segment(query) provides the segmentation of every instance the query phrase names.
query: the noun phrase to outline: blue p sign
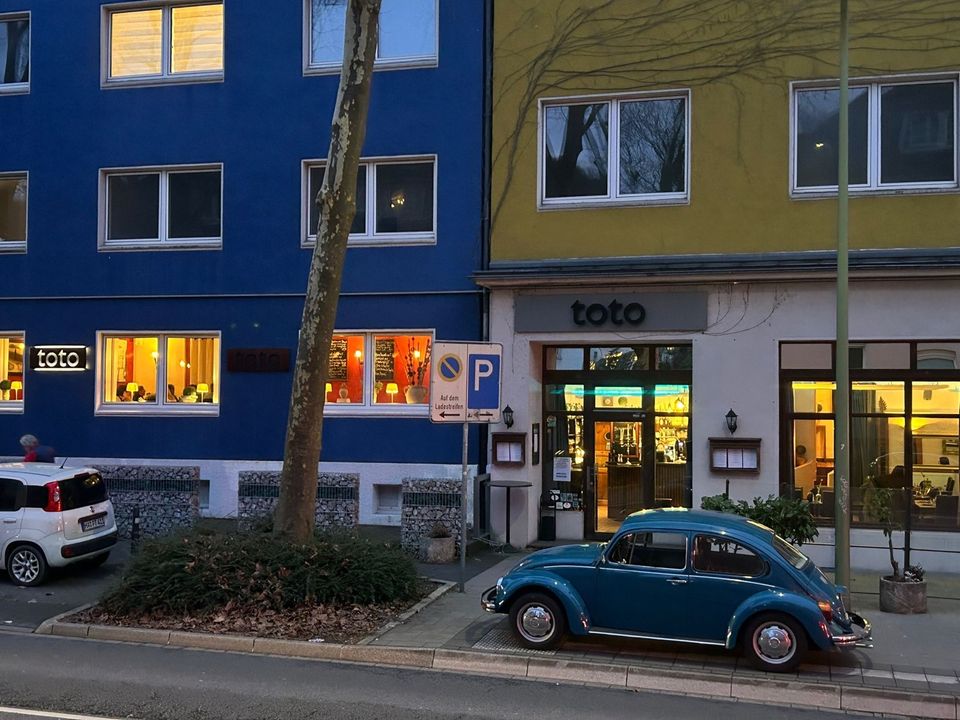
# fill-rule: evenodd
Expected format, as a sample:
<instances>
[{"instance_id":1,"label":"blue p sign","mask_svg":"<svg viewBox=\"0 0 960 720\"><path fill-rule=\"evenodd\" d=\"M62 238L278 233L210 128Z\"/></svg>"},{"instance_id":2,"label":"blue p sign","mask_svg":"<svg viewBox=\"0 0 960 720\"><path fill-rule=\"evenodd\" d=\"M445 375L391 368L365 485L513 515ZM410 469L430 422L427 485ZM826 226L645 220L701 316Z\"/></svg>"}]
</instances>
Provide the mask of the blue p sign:
<instances>
[{"instance_id":1,"label":"blue p sign","mask_svg":"<svg viewBox=\"0 0 960 720\"><path fill-rule=\"evenodd\" d=\"M469 361L467 408L473 410L499 410L500 394L500 357L492 354L470 354Z\"/></svg>"}]
</instances>

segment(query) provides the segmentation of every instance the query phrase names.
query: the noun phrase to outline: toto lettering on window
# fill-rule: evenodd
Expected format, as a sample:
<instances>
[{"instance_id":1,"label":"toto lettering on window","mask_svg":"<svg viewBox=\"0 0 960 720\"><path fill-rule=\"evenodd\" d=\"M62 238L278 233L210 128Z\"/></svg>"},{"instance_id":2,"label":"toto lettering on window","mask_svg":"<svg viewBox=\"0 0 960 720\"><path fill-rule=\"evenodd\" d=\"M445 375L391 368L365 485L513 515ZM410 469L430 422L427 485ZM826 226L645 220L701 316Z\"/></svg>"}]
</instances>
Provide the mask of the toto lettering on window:
<instances>
[{"instance_id":1,"label":"toto lettering on window","mask_svg":"<svg viewBox=\"0 0 960 720\"><path fill-rule=\"evenodd\" d=\"M29 349L29 366L31 370L53 372L87 371L87 346L34 346Z\"/></svg>"},{"instance_id":2,"label":"toto lettering on window","mask_svg":"<svg viewBox=\"0 0 960 720\"><path fill-rule=\"evenodd\" d=\"M641 324L647 315L643 304L635 302L624 304L615 299L605 305L600 303L585 304L578 299L570 306L573 312L573 320L576 325L586 325L601 326L610 323L614 325L626 325L636 326Z\"/></svg>"}]
</instances>

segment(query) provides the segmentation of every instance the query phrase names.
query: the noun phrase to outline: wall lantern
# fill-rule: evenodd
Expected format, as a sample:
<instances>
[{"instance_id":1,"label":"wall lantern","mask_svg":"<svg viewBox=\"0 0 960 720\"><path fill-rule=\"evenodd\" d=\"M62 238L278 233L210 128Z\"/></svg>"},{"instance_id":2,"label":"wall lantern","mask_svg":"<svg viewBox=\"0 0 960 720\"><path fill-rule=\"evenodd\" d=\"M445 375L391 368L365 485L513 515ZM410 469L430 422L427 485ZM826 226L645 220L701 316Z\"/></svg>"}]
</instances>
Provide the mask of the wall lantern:
<instances>
[{"instance_id":1,"label":"wall lantern","mask_svg":"<svg viewBox=\"0 0 960 720\"><path fill-rule=\"evenodd\" d=\"M727 428L731 434L735 433L738 427L738 416L731 408L725 416L725 419Z\"/></svg>"},{"instance_id":2,"label":"wall lantern","mask_svg":"<svg viewBox=\"0 0 960 720\"><path fill-rule=\"evenodd\" d=\"M502 419L507 428L511 428L514 423L514 412L511 407L508 405L503 408L502 413Z\"/></svg>"}]
</instances>

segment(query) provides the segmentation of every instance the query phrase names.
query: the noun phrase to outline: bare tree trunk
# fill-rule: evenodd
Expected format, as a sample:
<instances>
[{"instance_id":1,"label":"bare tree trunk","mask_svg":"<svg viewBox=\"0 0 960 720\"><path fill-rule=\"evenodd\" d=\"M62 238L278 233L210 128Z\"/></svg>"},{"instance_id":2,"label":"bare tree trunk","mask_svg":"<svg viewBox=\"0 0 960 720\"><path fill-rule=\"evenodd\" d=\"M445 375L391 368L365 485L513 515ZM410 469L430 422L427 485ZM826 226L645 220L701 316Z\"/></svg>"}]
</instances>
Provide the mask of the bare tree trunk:
<instances>
[{"instance_id":1,"label":"bare tree trunk","mask_svg":"<svg viewBox=\"0 0 960 720\"><path fill-rule=\"evenodd\" d=\"M320 209L317 239L310 266L290 402L278 503L274 516L274 534L294 542L306 542L314 530L318 463L320 458L325 389L329 363L329 349L332 338L348 237L356 208L356 185L359 160L365 133L373 67L376 53L381 0L349 0L346 12L344 59L323 183L316 200Z\"/></svg>"}]
</instances>

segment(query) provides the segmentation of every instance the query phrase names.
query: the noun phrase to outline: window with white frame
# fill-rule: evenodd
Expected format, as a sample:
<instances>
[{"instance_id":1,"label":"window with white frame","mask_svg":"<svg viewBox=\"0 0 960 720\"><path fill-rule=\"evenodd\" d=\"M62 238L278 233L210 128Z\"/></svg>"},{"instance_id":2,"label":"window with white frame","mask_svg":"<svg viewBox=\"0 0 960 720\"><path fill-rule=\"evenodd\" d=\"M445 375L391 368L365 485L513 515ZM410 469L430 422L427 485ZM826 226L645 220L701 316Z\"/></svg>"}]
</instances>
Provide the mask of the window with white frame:
<instances>
[{"instance_id":1,"label":"window with white frame","mask_svg":"<svg viewBox=\"0 0 960 720\"><path fill-rule=\"evenodd\" d=\"M221 243L222 167L218 165L178 166L165 168L113 169L101 171L102 216L101 243L102 248L123 248L127 249L188 246L219 247Z\"/></svg>"},{"instance_id":2,"label":"window with white frame","mask_svg":"<svg viewBox=\"0 0 960 720\"><path fill-rule=\"evenodd\" d=\"M376 62L376 66L428 66L436 64L438 55L437 42L438 0L383 0L380 15L380 30ZM305 33L304 46L306 71L323 72L339 71L343 58L346 11L348 0L305 0Z\"/></svg>"},{"instance_id":3,"label":"window with white frame","mask_svg":"<svg viewBox=\"0 0 960 720\"><path fill-rule=\"evenodd\" d=\"M222 2L169 2L153 5L129 7L124 5L110 6L104 9L104 26L103 79L106 84L141 84L145 83L217 80L223 77L223 38L224 18Z\"/></svg>"},{"instance_id":4,"label":"window with white frame","mask_svg":"<svg viewBox=\"0 0 960 720\"><path fill-rule=\"evenodd\" d=\"M349 412L367 410L398 413L425 412L429 404L430 369L433 333L424 331L394 331L372 332L344 331L335 333L330 346L328 377L326 385L326 409L332 412Z\"/></svg>"},{"instance_id":5,"label":"window with white frame","mask_svg":"<svg viewBox=\"0 0 960 720\"><path fill-rule=\"evenodd\" d=\"M954 189L958 187L957 156L957 76L906 80L894 78L871 81L852 80L849 92L849 180L851 192ZM839 88L797 84L793 91L793 189L795 193L836 193L838 180Z\"/></svg>"},{"instance_id":6,"label":"window with white frame","mask_svg":"<svg viewBox=\"0 0 960 720\"><path fill-rule=\"evenodd\" d=\"M663 94L640 94L611 98L590 98L541 101L541 183L540 194L541 206L628 204L685 202L688 197L689 97L687 92Z\"/></svg>"},{"instance_id":7,"label":"window with white frame","mask_svg":"<svg viewBox=\"0 0 960 720\"><path fill-rule=\"evenodd\" d=\"M26 248L27 232L27 218L28 178L27 173L0 173L0 252L9 251L22 251Z\"/></svg>"},{"instance_id":8,"label":"window with white frame","mask_svg":"<svg viewBox=\"0 0 960 720\"><path fill-rule=\"evenodd\" d=\"M29 92L30 72L30 13L0 13L0 94Z\"/></svg>"},{"instance_id":9,"label":"window with white frame","mask_svg":"<svg viewBox=\"0 0 960 720\"><path fill-rule=\"evenodd\" d=\"M25 341L23 332L4 333L0 332L0 412L22 412L24 397L24 359Z\"/></svg>"},{"instance_id":10,"label":"window with white frame","mask_svg":"<svg viewBox=\"0 0 960 720\"><path fill-rule=\"evenodd\" d=\"M144 334L100 332L98 347L100 375L97 410L104 413L216 413L220 400L220 336L214 333L181 332Z\"/></svg>"},{"instance_id":11,"label":"window with white frame","mask_svg":"<svg viewBox=\"0 0 960 720\"><path fill-rule=\"evenodd\" d=\"M383 244L419 244L436 242L435 225L436 159L432 157L396 159L362 160L358 169L356 196L356 210L348 242L358 245ZM304 165L303 221L304 225L303 246L315 245L319 219L319 208L315 200L323 181L325 163L318 161L306 161Z\"/></svg>"}]
</instances>

